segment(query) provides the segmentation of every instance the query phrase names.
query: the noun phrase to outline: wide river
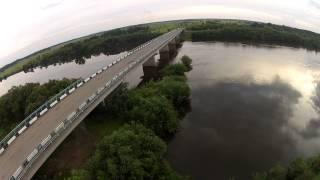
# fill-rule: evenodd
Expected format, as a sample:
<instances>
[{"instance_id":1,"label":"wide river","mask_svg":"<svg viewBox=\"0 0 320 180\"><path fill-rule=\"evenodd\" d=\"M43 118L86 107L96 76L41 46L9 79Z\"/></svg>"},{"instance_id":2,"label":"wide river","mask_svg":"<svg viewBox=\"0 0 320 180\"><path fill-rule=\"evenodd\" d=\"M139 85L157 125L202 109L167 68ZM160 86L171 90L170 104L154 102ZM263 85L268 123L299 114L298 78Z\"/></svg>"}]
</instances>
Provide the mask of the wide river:
<instances>
[{"instance_id":1,"label":"wide river","mask_svg":"<svg viewBox=\"0 0 320 180\"><path fill-rule=\"evenodd\" d=\"M320 152L320 103L320 64L320 54L304 50L284 47L264 46L252 46L235 43L199 43L185 42L178 55L177 59L186 54L193 59L193 70L188 73L188 81L192 90L191 111L182 122L181 129L169 144L168 158L173 167L182 174L189 175L197 180L226 179L233 177L237 179L248 179L254 172L266 170L278 162L286 164L297 157L307 157ZM32 73L19 73L0 83L0 96L4 94L13 86L33 82L46 82L50 79L73 78L85 77L116 59L121 54L110 56L101 55L87 60L85 65L78 65L74 63L70 63L39 69Z\"/></svg>"},{"instance_id":2,"label":"wide river","mask_svg":"<svg viewBox=\"0 0 320 180\"><path fill-rule=\"evenodd\" d=\"M261 46L253 46L229 43L197 43L185 42L177 58L185 54L193 58L193 69L188 75L188 80L192 90L191 103L192 110L184 120L180 131L169 145L168 159L171 163L180 173L189 175L198 180L227 179L231 177L238 179L249 179L254 172L266 170L277 162L285 164L297 157L305 157L320 153L320 115L320 87L318 83L320 79L320 55L306 50L283 47Z\"/></svg>"}]
</instances>

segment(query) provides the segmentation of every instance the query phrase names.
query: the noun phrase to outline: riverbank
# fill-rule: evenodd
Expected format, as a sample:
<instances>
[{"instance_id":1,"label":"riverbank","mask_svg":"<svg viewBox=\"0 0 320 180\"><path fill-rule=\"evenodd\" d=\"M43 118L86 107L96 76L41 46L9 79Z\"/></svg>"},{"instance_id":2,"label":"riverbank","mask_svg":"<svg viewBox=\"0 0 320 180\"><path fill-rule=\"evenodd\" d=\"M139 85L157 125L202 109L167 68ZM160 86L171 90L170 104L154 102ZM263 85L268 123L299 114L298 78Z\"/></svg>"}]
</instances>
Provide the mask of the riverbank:
<instances>
[{"instance_id":1,"label":"riverbank","mask_svg":"<svg viewBox=\"0 0 320 180\"><path fill-rule=\"evenodd\" d=\"M320 51L320 35L309 31L267 23L237 20L194 19L196 20L180 20L145 24L121 28L94 34L57 45L32 54L24 58L15 61L5 66L0 69L0 80L5 79L12 75L22 71L28 72L39 66L46 67L50 65L63 63L73 61L80 64L85 63L85 59L101 53L108 54L113 54L128 50L159 35L179 27L186 28L182 39L193 41L214 41L251 43L255 44L259 43L279 45L302 48L316 51Z\"/></svg>"}]
</instances>

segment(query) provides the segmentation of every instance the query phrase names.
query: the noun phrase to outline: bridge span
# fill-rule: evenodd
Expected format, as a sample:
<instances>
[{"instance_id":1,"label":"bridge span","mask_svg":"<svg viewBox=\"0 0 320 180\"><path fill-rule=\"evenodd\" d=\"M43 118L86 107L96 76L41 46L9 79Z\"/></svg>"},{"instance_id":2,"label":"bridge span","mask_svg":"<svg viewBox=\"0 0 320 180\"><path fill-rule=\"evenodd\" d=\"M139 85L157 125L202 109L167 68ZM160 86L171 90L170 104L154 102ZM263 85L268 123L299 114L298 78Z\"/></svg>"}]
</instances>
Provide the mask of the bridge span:
<instances>
[{"instance_id":1,"label":"bridge span","mask_svg":"<svg viewBox=\"0 0 320 180\"><path fill-rule=\"evenodd\" d=\"M0 180L30 179L59 145L86 116L115 89L120 85L129 74L136 68L142 65L145 73L151 72L149 70L168 61L170 56L176 49L177 43L179 43L179 36L183 29L177 29L158 37L130 51L124 56L116 60L107 66L96 72L86 79L80 79L48 101L38 109L30 115L4 138L0 143ZM157 63L154 58L155 54L160 54L160 59Z\"/></svg>"}]
</instances>

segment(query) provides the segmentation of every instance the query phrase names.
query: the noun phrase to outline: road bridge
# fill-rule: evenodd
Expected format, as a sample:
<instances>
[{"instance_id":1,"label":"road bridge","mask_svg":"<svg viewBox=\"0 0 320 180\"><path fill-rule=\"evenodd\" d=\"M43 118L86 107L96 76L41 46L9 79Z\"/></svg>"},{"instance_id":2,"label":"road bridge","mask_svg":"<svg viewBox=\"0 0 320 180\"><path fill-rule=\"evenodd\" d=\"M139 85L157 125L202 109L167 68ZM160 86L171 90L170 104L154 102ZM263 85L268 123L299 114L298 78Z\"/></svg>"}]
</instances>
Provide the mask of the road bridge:
<instances>
[{"instance_id":1,"label":"road bridge","mask_svg":"<svg viewBox=\"0 0 320 180\"><path fill-rule=\"evenodd\" d=\"M180 34L183 29L176 29L141 45L130 51L124 56L116 60L107 66L102 68L87 78L78 80L67 88L49 100L30 115L4 138L0 143L0 180L12 179L30 179L59 145L86 116L114 90L121 84L129 73L139 66L143 66L143 70L147 74L151 72L150 69L160 66L168 61L171 55L175 53ZM154 59L156 54L160 54L160 58L159 62Z\"/></svg>"}]
</instances>

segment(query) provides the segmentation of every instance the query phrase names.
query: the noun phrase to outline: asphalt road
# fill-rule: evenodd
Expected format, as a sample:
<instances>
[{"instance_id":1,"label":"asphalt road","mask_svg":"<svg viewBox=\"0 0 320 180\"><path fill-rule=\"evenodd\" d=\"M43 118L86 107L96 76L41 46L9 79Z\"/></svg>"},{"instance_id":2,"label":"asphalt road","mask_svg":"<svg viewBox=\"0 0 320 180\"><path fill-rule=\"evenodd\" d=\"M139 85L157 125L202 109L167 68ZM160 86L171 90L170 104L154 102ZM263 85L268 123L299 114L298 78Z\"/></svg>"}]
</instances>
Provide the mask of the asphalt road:
<instances>
[{"instance_id":1,"label":"asphalt road","mask_svg":"<svg viewBox=\"0 0 320 180\"><path fill-rule=\"evenodd\" d=\"M156 41L152 41L149 45L135 52L107 70L99 74L93 79L86 83L64 99L40 118L22 134L11 144L9 146L1 156L0 154L0 179L2 180L9 179L12 175L23 162L26 158L48 134L54 130L70 113L74 111L86 100L99 88L103 86L117 74L121 71L125 69L130 63L139 58L151 53L155 48L159 49L162 44L169 39L173 38L179 34L179 30L176 30L171 33L168 33L159 37Z\"/></svg>"}]
</instances>

